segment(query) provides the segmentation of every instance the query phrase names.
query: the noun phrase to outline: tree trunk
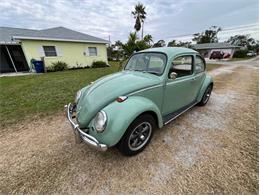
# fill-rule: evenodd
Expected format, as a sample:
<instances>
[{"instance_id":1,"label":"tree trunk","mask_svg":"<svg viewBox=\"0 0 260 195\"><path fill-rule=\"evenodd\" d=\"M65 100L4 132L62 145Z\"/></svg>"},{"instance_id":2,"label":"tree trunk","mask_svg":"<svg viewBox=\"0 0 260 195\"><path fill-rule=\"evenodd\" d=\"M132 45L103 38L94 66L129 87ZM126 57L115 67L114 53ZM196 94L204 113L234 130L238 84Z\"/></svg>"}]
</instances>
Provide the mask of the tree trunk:
<instances>
[{"instance_id":1,"label":"tree trunk","mask_svg":"<svg viewBox=\"0 0 260 195\"><path fill-rule=\"evenodd\" d=\"M141 35L143 41L143 30L144 26L144 22L143 20L142 27L142 34Z\"/></svg>"}]
</instances>

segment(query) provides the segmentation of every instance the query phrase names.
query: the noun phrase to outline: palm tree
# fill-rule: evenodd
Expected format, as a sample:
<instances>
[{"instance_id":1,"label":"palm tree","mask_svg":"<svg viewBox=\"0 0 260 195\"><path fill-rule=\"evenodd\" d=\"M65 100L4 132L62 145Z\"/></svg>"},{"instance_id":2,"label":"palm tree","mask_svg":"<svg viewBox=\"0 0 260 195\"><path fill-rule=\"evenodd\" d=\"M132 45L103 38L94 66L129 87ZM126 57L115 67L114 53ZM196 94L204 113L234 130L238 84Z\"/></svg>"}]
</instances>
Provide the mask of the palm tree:
<instances>
[{"instance_id":1,"label":"palm tree","mask_svg":"<svg viewBox=\"0 0 260 195\"><path fill-rule=\"evenodd\" d=\"M151 45L152 42L153 44L153 39L152 35L148 34L146 35L145 35L143 39L144 41L145 42L150 45Z\"/></svg>"},{"instance_id":2,"label":"palm tree","mask_svg":"<svg viewBox=\"0 0 260 195\"><path fill-rule=\"evenodd\" d=\"M135 5L135 10L133 11L132 12L133 15L136 20L135 23L134 27L137 32L142 28L142 34L141 36L143 40L143 31L144 21L146 17L145 6L141 3L137 3L139 4Z\"/></svg>"},{"instance_id":3,"label":"palm tree","mask_svg":"<svg viewBox=\"0 0 260 195\"><path fill-rule=\"evenodd\" d=\"M136 32L132 32L134 33L130 33L128 39L127 43L122 46L125 54L127 58L128 57L131 56L134 51L136 51L137 48L136 43L138 39L137 34L136 36Z\"/></svg>"},{"instance_id":4,"label":"palm tree","mask_svg":"<svg viewBox=\"0 0 260 195\"><path fill-rule=\"evenodd\" d=\"M130 33L128 38L128 42L126 43L131 43L129 44L135 43L138 39L136 32L132 32L134 33Z\"/></svg>"}]
</instances>

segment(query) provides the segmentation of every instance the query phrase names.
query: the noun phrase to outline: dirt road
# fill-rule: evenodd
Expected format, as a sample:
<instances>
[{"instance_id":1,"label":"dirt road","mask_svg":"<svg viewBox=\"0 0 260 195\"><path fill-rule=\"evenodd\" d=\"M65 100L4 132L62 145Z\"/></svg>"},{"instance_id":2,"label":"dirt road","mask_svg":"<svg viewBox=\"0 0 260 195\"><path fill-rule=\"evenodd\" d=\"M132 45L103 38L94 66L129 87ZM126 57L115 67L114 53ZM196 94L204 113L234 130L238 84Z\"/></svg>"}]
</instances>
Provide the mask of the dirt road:
<instances>
[{"instance_id":1,"label":"dirt road","mask_svg":"<svg viewBox=\"0 0 260 195\"><path fill-rule=\"evenodd\" d=\"M115 148L103 153L96 152L83 144L75 145L72 131L63 114L58 114L45 119L28 123L14 125L6 129L2 129L0 135L0 194L113 194L117 193L130 194L230 194L256 194L258 189L258 61L249 61L245 62L235 62L209 73L215 77L215 88L209 103L204 107L195 107L161 130L157 130L149 147L141 154L130 158L121 156Z\"/></svg>"}]
</instances>

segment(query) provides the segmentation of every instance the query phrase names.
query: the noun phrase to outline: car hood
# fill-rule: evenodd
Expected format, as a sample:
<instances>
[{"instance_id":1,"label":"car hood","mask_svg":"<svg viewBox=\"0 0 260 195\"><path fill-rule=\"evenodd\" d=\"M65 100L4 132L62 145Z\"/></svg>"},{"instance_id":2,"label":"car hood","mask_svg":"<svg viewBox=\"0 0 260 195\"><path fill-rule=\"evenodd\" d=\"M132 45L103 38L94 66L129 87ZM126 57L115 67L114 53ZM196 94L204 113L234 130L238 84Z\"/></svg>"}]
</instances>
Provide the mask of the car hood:
<instances>
[{"instance_id":1,"label":"car hood","mask_svg":"<svg viewBox=\"0 0 260 195\"><path fill-rule=\"evenodd\" d=\"M97 113L110 103L116 100L116 97L126 95L141 89L159 84L161 81L158 76L147 73L132 71L123 71L118 73L113 74L103 77L92 84L82 89L82 93L80 98L77 104L77 120L81 128L86 128L89 123Z\"/></svg>"}]
</instances>

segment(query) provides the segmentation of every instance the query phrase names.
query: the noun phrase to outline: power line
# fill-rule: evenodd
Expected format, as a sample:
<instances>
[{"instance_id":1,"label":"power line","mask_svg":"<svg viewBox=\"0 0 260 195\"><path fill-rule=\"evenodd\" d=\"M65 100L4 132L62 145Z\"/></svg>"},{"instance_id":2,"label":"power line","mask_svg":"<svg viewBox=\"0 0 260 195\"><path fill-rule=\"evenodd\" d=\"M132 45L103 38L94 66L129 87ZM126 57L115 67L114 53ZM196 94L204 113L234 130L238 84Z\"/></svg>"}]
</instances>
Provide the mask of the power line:
<instances>
[{"instance_id":1,"label":"power line","mask_svg":"<svg viewBox=\"0 0 260 195\"><path fill-rule=\"evenodd\" d=\"M252 26L252 27L256 25L254 24L250 24L252 25L248 25L233 27L221 29L223 30L219 32L234 30L243 29L243 28ZM192 33L192 34L190 33L188 34L184 34L173 36L168 36L163 39L177 38L186 37L192 36L197 33Z\"/></svg>"}]
</instances>

